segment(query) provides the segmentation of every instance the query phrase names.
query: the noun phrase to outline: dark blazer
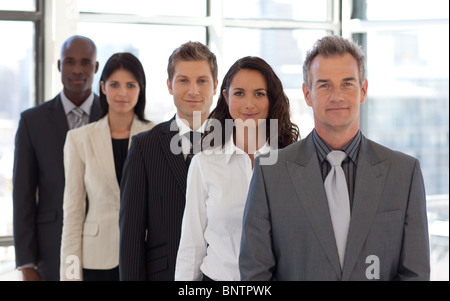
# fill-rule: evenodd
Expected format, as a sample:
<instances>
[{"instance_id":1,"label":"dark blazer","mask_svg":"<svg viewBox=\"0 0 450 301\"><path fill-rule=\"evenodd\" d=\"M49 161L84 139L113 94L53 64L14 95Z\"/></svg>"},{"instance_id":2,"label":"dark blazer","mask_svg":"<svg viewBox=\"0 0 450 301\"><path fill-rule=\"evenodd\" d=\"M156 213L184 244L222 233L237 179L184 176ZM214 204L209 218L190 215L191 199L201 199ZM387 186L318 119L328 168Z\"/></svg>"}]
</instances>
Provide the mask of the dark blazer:
<instances>
[{"instance_id":1,"label":"dark blazer","mask_svg":"<svg viewBox=\"0 0 450 301\"><path fill-rule=\"evenodd\" d=\"M170 128L175 117L168 121L158 125L149 131L134 136L124 167L121 185L121 204L119 217L120 237L119 267L121 280L158 280L167 281L174 280L175 265L181 232L181 226L185 205L187 167L182 153L174 154L170 149L171 141L177 143L180 139L177 126Z\"/></svg>"},{"instance_id":2,"label":"dark blazer","mask_svg":"<svg viewBox=\"0 0 450 301\"><path fill-rule=\"evenodd\" d=\"M67 132L69 128L66 117L59 94L54 99L22 112L15 140L15 149L13 175L13 224L16 265L18 267L31 263L35 263L42 280L59 280L60 250L63 214L62 209L65 179L64 174L63 149ZM100 109L97 96L95 96L90 116L90 122L98 120L100 113Z\"/></svg>"},{"instance_id":3,"label":"dark blazer","mask_svg":"<svg viewBox=\"0 0 450 301\"><path fill-rule=\"evenodd\" d=\"M289 146L278 152L278 161L273 165L259 165L260 159L256 159L254 172L245 209L240 258L241 280L358 280L430 280L430 258L425 193L423 179L418 160L408 155L393 151L370 140L362 137L358 158L354 196L344 264L341 271L327 200L312 135Z\"/></svg>"}]
</instances>

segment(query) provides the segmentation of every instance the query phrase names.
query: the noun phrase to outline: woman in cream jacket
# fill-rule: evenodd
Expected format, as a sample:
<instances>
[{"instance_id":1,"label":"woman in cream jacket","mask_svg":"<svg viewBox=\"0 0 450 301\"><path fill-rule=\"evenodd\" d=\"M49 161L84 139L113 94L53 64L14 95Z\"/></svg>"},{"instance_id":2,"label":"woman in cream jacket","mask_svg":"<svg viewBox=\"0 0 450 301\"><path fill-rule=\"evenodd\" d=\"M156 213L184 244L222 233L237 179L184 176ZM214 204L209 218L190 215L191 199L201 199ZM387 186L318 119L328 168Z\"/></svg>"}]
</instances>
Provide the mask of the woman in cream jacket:
<instances>
[{"instance_id":1,"label":"woman in cream jacket","mask_svg":"<svg viewBox=\"0 0 450 301\"><path fill-rule=\"evenodd\" d=\"M145 88L146 82L143 68L139 60L131 53L116 53L108 60L101 76L99 97L103 116L99 121L68 132L64 148L65 184L63 209L64 213L61 252L61 261L60 276L61 280L119 280L118 264L119 260L119 228L118 224L120 203L120 180L123 167L132 136L150 129L155 125L144 118L145 102Z\"/></svg>"}]
</instances>

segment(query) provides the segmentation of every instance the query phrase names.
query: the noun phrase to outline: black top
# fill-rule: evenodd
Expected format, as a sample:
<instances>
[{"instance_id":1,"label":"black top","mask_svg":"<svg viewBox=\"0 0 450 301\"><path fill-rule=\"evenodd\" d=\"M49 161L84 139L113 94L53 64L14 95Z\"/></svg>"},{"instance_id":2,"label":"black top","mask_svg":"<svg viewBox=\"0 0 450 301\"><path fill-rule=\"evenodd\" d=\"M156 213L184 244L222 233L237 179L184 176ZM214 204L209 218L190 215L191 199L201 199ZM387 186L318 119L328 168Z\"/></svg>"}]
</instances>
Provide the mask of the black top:
<instances>
[{"instance_id":1,"label":"black top","mask_svg":"<svg viewBox=\"0 0 450 301\"><path fill-rule=\"evenodd\" d=\"M115 166L116 176L120 187L120 182L121 180L123 167L125 160L127 156L129 139L128 138L124 139L114 139L113 137L112 142Z\"/></svg>"}]
</instances>

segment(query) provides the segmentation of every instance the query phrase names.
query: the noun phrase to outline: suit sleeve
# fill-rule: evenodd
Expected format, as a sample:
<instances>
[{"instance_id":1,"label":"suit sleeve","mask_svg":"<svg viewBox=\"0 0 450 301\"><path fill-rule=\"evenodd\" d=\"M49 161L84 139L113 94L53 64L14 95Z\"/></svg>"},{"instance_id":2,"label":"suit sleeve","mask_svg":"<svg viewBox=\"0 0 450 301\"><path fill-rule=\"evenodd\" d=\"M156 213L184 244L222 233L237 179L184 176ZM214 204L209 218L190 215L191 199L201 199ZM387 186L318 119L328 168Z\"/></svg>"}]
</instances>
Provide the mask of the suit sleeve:
<instances>
[{"instance_id":1,"label":"suit sleeve","mask_svg":"<svg viewBox=\"0 0 450 301\"><path fill-rule=\"evenodd\" d=\"M272 247L271 224L270 215L263 171L258 156L255 160L254 170L244 211L243 224L239 262L240 275L242 281L267 281L272 280L276 263Z\"/></svg>"},{"instance_id":2,"label":"suit sleeve","mask_svg":"<svg viewBox=\"0 0 450 301\"><path fill-rule=\"evenodd\" d=\"M15 139L14 164L13 171L13 224L16 266L20 267L26 264L33 264L37 265L38 252L36 232L35 223L36 225L36 197L38 181L38 166L35 151L31 139L26 118L22 114L18 127Z\"/></svg>"},{"instance_id":3,"label":"suit sleeve","mask_svg":"<svg viewBox=\"0 0 450 301\"><path fill-rule=\"evenodd\" d=\"M423 179L419 163L416 159L411 181L408 205L406 213L404 231L403 243L398 270L397 280L413 280L426 281L430 279L430 258L429 241L428 226L426 204L426 197Z\"/></svg>"},{"instance_id":4,"label":"suit sleeve","mask_svg":"<svg viewBox=\"0 0 450 301\"><path fill-rule=\"evenodd\" d=\"M121 201L119 217L120 238L119 259L120 280L125 281L142 281L146 280L146 269L145 252L146 230L147 220L146 222L147 207L146 203L148 194L147 189L147 173L144 166L144 154L141 146L135 135L132 141L124 166L121 182Z\"/></svg>"},{"instance_id":5,"label":"suit sleeve","mask_svg":"<svg viewBox=\"0 0 450 301\"><path fill-rule=\"evenodd\" d=\"M64 190L63 207L64 216L63 223L61 247L61 255L60 274L61 280L82 280L82 241L83 229L86 206L86 190L84 181L85 171L85 164L81 157L80 152L76 146L83 145L83 141L77 141L74 137L73 132L69 130L64 148L64 164L66 181Z\"/></svg>"}]
</instances>

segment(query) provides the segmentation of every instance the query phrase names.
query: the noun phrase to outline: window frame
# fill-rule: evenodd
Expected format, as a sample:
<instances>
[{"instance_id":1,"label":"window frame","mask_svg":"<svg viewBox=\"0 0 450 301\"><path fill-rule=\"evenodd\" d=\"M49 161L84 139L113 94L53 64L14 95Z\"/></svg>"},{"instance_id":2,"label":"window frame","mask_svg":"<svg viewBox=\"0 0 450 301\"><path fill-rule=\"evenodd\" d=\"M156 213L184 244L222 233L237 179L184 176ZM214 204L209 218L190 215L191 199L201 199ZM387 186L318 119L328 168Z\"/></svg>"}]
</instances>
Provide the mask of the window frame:
<instances>
[{"instance_id":1,"label":"window frame","mask_svg":"<svg viewBox=\"0 0 450 301\"><path fill-rule=\"evenodd\" d=\"M26 21L33 22L34 26L34 52L33 50L35 67L34 73L35 81L34 94L35 92L35 105L45 101L44 94L44 86L45 82L44 73L44 63L43 65L44 57L44 29L45 25L44 18L44 0L35 0L36 11L20 11L0 10L0 21ZM0 236L0 247L6 247L13 246L13 235L8 235L4 236Z\"/></svg>"}]
</instances>

